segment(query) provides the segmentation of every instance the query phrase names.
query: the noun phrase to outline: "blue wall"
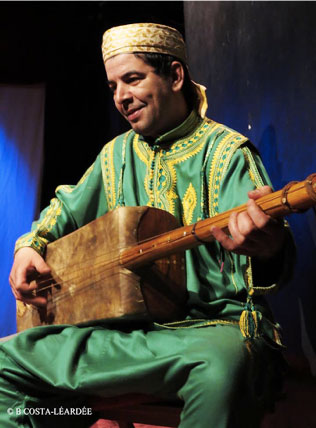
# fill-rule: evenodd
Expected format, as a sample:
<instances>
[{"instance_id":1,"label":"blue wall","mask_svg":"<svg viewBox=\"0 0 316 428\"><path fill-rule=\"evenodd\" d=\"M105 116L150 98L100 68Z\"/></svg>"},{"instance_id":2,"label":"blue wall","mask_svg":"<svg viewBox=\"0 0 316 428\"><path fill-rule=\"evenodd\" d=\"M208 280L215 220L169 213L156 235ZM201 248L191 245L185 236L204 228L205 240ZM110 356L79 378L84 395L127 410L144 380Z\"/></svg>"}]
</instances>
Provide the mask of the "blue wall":
<instances>
[{"instance_id":1,"label":"blue wall","mask_svg":"<svg viewBox=\"0 0 316 428\"><path fill-rule=\"evenodd\" d=\"M208 116L245 134L258 147L276 190L289 181L305 179L310 173L316 172L316 116L316 90L315 86L316 66L316 29L314 22L316 15L316 4L311 2L184 2L189 62L194 80L207 86L209 106ZM277 318L284 328L284 340L290 353L303 353L308 360L314 375L316 375L316 317L315 312L316 286L316 218L313 209L304 214L295 214L289 218L298 248L298 261L294 277L289 285L270 300Z\"/></svg>"},{"instance_id":2,"label":"blue wall","mask_svg":"<svg viewBox=\"0 0 316 428\"><path fill-rule=\"evenodd\" d=\"M15 306L15 300L11 291L8 280L13 260L14 245L17 238L30 229L31 223L36 215L42 158L42 142L44 93L43 88L21 87L9 87L1 86L0 92L0 221L0 337L14 333L16 329Z\"/></svg>"}]
</instances>

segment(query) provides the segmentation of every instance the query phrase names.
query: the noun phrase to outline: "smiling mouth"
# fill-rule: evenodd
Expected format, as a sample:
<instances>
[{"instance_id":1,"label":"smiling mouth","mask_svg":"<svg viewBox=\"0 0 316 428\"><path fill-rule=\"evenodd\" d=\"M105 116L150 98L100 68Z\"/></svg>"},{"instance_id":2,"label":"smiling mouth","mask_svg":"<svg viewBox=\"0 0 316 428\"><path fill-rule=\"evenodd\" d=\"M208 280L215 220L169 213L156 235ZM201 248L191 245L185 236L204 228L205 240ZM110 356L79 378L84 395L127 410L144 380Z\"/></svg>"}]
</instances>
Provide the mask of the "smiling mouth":
<instances>
[{"instance_id":1,"label":"smiling mouth","mask_svg":"<svg viewBox=\"0 0 316 428\"><path fill-rule=\"evenodd\" d=\"M138 119L139 115L140 117L141 112L144 107L143 105L142 107L140 107L136 109L132 110L129 112L127 112L126 116L129 121L132 121Z\"/></svg>"}]
</instances>

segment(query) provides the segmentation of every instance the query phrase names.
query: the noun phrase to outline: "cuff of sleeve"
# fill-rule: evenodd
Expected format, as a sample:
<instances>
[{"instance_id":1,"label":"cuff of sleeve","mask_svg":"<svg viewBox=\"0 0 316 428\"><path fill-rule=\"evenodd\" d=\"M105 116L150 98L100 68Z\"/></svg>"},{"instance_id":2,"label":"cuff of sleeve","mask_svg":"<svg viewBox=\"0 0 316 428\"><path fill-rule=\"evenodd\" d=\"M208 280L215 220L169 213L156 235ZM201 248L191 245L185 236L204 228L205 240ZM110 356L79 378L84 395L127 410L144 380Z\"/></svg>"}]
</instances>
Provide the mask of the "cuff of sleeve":
<instances>
[{"instance_id":1,"label":"cuff of sleeve","mask_svg":"<svg viewBox=\"0 0 316 428\"><path fill-rule=\"evenodd\" d=\"M30 247L34 249L36 251L42 256L44 256L45 250L47 245L49 241L47 239L37 236L35 232L31 232L27 234L18 239L15 245L14 254L21 248L26 247Z\"/></svg>"},{"instance_id":2,"label":"cuff of sleeve","mask_svg":"<svg viewBox=\"0 0 316 428\"><path fill-rule=\"evenodd\" d=\"M252 261L253 285L253 294L265 294L271 291L281 288L284 284L290 280L293 275L293 271L296 259L296 250L292 234L288 226L287 222L285 222L285 227L287 231L283 247L282 249L274 259L266 263L261 263L254 259Z\"/></svg>"}]
</instances>

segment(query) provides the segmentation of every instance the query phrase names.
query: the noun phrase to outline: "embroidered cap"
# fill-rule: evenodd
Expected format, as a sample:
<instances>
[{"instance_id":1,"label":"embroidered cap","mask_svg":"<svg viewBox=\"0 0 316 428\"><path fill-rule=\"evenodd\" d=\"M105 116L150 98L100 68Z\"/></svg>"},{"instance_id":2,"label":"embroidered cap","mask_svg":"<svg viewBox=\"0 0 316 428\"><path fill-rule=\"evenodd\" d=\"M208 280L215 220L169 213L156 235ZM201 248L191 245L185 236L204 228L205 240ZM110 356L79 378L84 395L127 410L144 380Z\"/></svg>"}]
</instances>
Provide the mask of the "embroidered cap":
<instances>
[{"instance_id":1,"label":"embroidered cap","mask_svg":"<svg viewBox=\"0 0 316 428\"><path fill-rule=\"evenodd\" d=\"M180 32L174 28L165 25L152 23L138 23L136 24L130 24L114 27L106 31L103 36L102 47L102 54L104 63L110 58L119 54L142 52L146 53L150 52L171 55L187 64L185 44L182 36ZM192 83L198 96L199 104L197 109L200 116L204 118L208 107L205 87L192 81Z\"/></svg>"},{"instance_id":2,"label":"embroidered cap","mask_svg":"<svg viewBox=\"0 0 316 428\"><path fill-rule=\"evenodd\" d=\"M103 58L104 62L110 58L121 53L144 52L152 52L172 55L186 63L186 59L185 44L182 36L179 31L171 27L165 25L152 23L138 23L136 24L131 24L114 27L106 31L103 36L102 49Z\"/></svg>"}]
</instances>

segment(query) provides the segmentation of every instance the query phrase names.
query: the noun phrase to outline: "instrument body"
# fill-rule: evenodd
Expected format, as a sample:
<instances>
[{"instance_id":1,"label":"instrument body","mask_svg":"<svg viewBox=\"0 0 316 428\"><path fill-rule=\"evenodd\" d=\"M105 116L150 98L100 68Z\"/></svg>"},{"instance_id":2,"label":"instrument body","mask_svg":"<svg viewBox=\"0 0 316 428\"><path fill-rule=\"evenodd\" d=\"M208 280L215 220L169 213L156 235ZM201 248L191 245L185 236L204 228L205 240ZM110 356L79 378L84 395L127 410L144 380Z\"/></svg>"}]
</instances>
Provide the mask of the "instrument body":
<instances>
[{"instance_id":1,"label":"instrument body","mask_svg":"<svg viewBox=\"0 0 316 428\"><path fill-rule=\"evenodd\" d=\"M179 226L175 217L164 211L155 208L143 207L121 207L103 216L72 233L48 245L45 259L51 270L51 277L44 280L39 278L39 287L48 299L47 308L38 309L29 305L19 305L17 313L18 332L34 326L57 324L80 324L108 319L125 320L152 320L163 321L183 318L186 299L186 282L184 253L180 252L158 260L140 269L130 270L120 264L120 252L158 234L158 229L165 232Z\"/></svg>"}]
</instances>

